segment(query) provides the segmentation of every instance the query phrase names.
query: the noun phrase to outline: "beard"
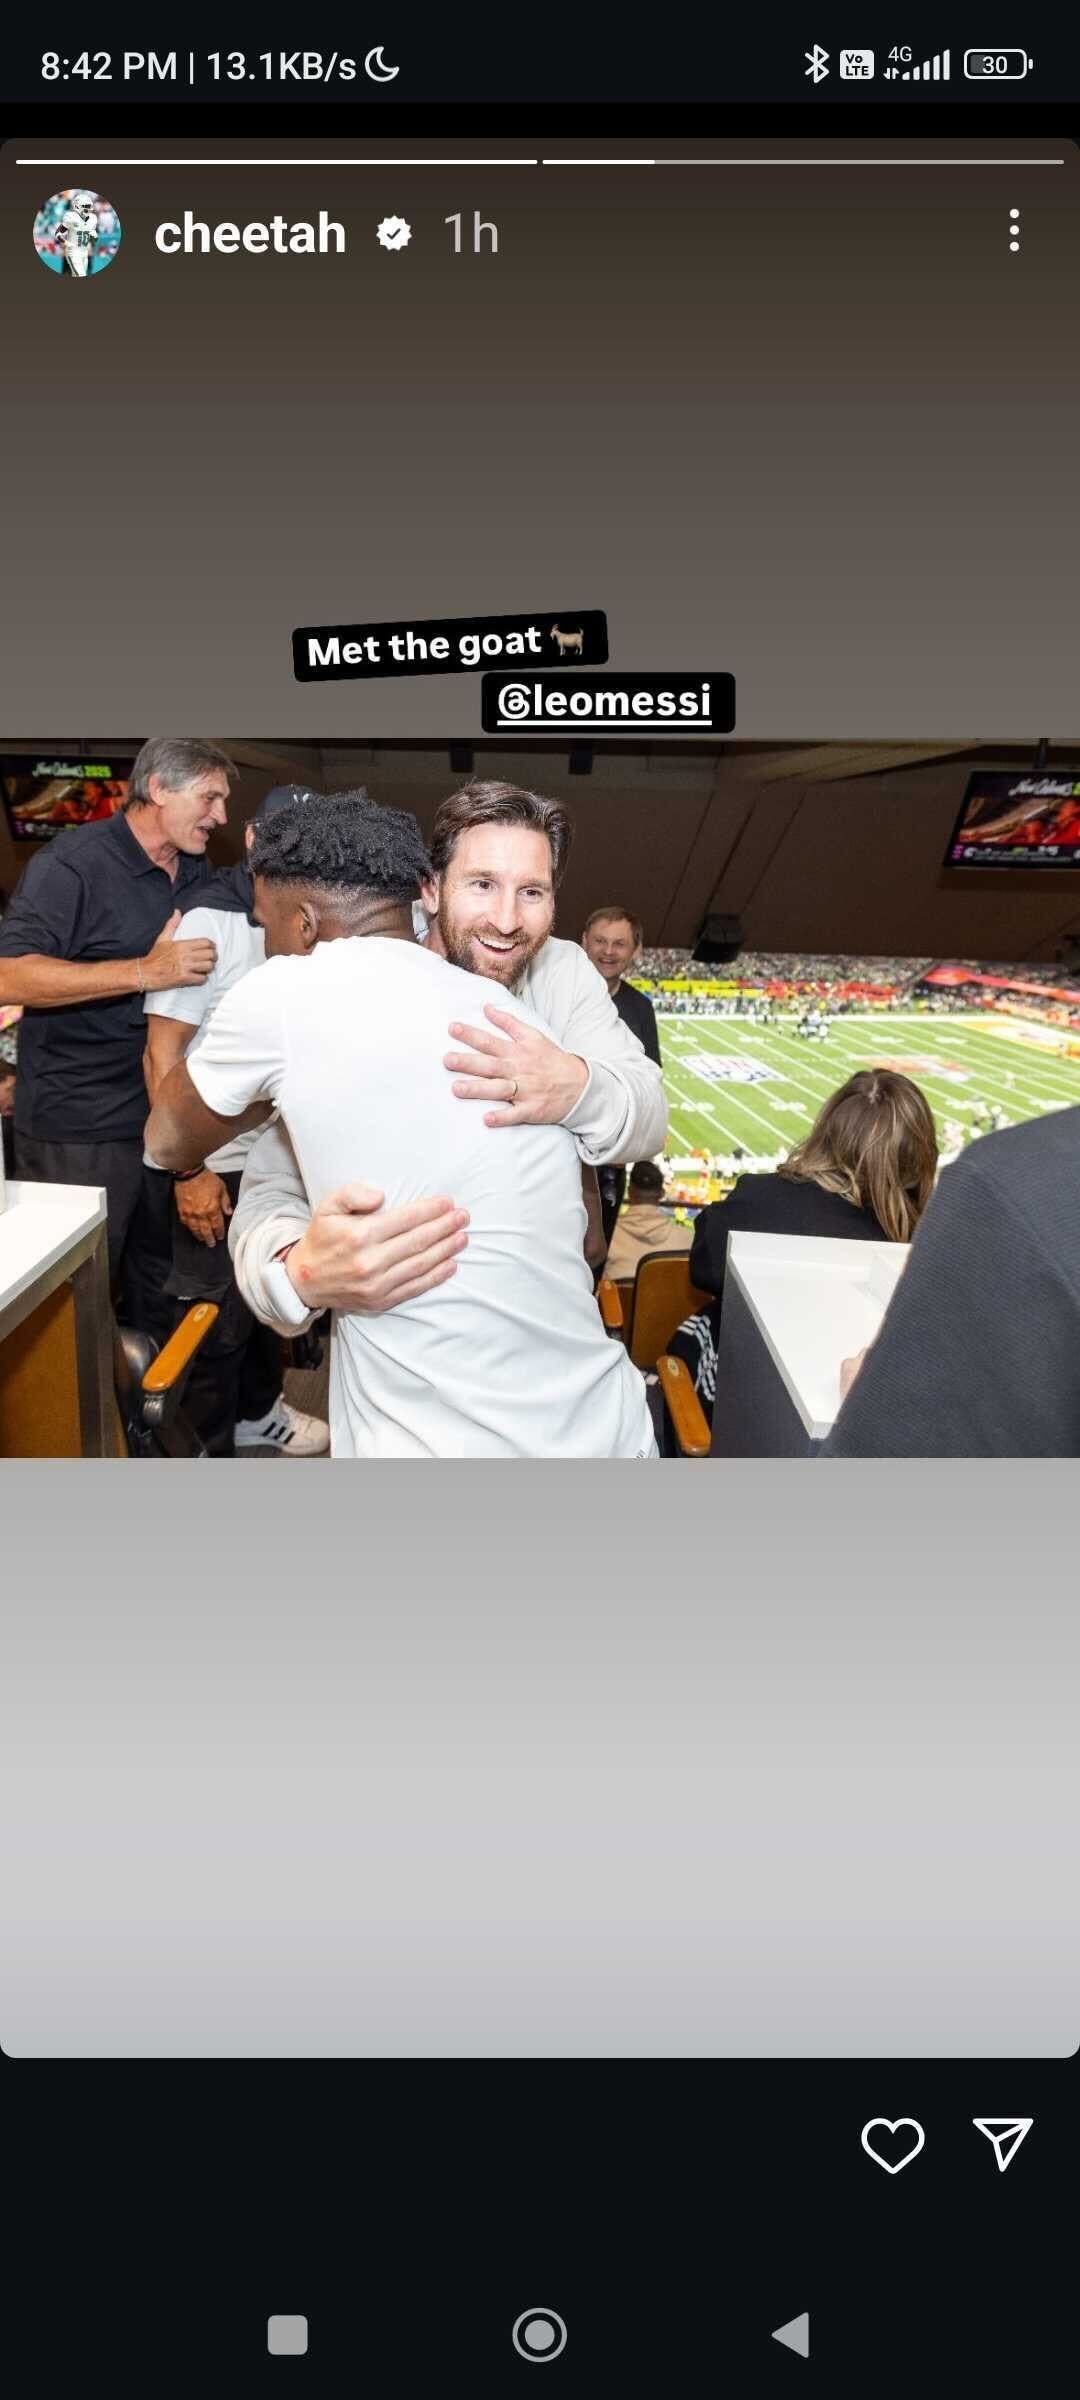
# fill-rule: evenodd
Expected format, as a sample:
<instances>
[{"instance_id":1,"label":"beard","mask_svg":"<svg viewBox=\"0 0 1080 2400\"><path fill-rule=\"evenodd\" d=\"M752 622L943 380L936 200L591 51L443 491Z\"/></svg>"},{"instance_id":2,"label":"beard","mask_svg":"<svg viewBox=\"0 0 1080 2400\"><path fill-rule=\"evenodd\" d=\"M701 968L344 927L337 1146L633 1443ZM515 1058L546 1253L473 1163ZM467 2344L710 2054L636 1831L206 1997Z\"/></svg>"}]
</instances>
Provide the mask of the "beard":
<instances>
[{"instance_id":1,"label":"beard","mask_svg":"<svg viewBox=\"0 0 1080 2400\"><path fill-rule=\"evenodd\" d=\"M517 935L513 946L498 955L479 946L479 937L501 942L503 938L495 928L482 925L464 927L456 926L441 900L436 919L442 947L448 961L468 973L499 982L507 989L516 993L520 988L529 966L548 938L546 932L531 939L523 933Z\"/></svg>"}]
</instances>

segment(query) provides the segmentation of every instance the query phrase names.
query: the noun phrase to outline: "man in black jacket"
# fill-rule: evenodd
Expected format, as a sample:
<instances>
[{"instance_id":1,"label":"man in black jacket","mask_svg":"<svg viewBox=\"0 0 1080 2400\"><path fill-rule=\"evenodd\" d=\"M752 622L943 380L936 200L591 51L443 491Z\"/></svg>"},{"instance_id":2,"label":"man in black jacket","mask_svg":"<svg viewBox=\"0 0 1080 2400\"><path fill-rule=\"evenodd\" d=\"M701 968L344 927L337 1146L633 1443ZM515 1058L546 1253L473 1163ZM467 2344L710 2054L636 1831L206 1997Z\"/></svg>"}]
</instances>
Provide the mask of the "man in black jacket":
<instances>
[{"instance_id":1,"label":"man in black jacket","mask_svg":"<svg viewBox=\"0 0 1080 2400\"><path fill-rule=\"evenodd\" d=\"M877 1338L867 1353L821 1455L832 1457L1080 1457L1080 1106L978 1140L944 1171L914 1239L910 1258Z\"/></svg>"},{"instance_id":2,"label":"man in black jacket","mask_svg":"<svg viewBox=\"0 0 1080 2400\"><path fill-rule=\"evenodd\" d=\"M617 903L595 909L586 921L581 942L591 963L603 977L618 1015L657 1066L663 1066L653 1003L646 994L625 980L642 948L643 930L641 923ZM598 1172L604 1241L611 1244L626 1188L625 1166L602 1166Z\"/></svg>"}]
</instances>

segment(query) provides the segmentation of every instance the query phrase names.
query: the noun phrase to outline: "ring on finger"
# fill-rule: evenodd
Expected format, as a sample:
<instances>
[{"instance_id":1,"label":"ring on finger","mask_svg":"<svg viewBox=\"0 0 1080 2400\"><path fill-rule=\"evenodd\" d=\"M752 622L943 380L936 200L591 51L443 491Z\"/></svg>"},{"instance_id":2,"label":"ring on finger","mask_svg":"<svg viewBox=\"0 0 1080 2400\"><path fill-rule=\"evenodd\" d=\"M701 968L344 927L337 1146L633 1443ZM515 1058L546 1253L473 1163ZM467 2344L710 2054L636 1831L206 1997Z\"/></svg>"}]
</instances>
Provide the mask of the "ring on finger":
<instances>
[{"instance_id":1,"label":"ring on finger","mask_svg":"<svg viewBox=\"0 0 1080 2400\"><path fill-rule=\"evenodd\" d=\"M516 1102L518 1091L518 1081L516 1077L511 1080L511 1087L509 1097L509 1101L511 1105Z\"/></svg>"}]
</instances>

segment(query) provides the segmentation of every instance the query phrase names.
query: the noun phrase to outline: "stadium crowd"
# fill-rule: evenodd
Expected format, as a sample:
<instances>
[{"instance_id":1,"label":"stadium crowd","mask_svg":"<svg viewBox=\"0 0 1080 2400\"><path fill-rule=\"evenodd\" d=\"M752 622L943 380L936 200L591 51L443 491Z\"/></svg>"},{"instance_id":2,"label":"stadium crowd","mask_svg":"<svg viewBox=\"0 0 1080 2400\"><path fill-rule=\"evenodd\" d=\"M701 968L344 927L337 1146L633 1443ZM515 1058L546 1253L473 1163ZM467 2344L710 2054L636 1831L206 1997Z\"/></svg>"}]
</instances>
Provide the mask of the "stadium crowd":
<instances>
[{"instance_id":1,"label":"stadium crowd","mask_svg":"<svg viewBox=\"0 0 1080 2400\"><path fill-rule=\"evenodd\" d=\"M658 1015L723 1017L759 1014L763 1005L785 1012L814 1004L823 1016L884 1010L933 1016L995 1013L1045 1022L1068 1031L1080 1030L1080 984L1058 965L1000 965L975 962L743 952L722 971L694 959L689 950L642 951L632 978L647 992Z\"/></svg>"},{"instance_id":2,"label":"stadium crowd","mask_svg":"<svg viewBox=\"0 0 1080 2400\"><path fill-rule=\"evenodd\" d=\"M839 956L811 953L770 953L741 949L736 959L721 969L703 964L688 948L643 948L635 973L638 977L651 980L675 979L735 981L753 988L784 987L796 992L825 992L839 984L881 990L906 988L934 962L928 959L895 958L852 955Z\"/></svg>"}]
</instances>

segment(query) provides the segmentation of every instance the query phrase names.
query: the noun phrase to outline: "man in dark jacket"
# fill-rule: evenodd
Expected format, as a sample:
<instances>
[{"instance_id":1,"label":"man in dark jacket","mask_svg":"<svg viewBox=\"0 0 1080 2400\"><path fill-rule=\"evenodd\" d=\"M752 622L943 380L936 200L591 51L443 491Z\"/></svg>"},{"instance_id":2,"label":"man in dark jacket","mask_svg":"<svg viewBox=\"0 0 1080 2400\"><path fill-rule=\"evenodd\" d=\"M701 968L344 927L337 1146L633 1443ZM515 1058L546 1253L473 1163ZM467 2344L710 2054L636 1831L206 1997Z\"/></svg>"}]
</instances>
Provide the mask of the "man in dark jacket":
<instances>
[{"instance_id":1,"label":"man in dark jacket","mask_svg":"<svg viewBox=\"0 0 1080 2400\"><path fill-rule=\"evenodd\" d=\"M875 1342L866 1354L822 1453L829 1457L1080 1457L1080 1106L981 1138L945 1169L915 1236L909 1261Z\"/></svg>"},{"instance_id":2,"label":"man in dark jacket","mask_svg":"<svg viewBox=\"0 0 1080 2400\"><path fill-rule=\"evenodd\" d=\"M617 903L595 909L586 921L581 942L591 963L604 979L617 1014L657 1066L663 1066L654 1008L649 996L624 979L639 956L644 936L641 923ZM598 1170L604 1239L611 1244L626 1188L626 1167L607 1165Z\"/></svg>"}]
</instances>

